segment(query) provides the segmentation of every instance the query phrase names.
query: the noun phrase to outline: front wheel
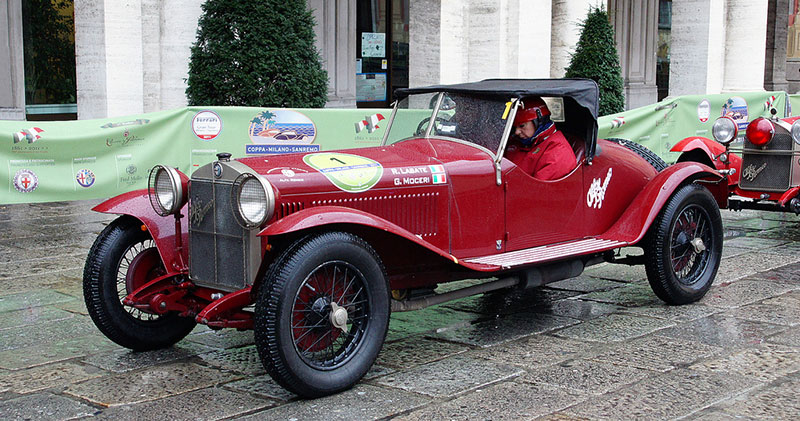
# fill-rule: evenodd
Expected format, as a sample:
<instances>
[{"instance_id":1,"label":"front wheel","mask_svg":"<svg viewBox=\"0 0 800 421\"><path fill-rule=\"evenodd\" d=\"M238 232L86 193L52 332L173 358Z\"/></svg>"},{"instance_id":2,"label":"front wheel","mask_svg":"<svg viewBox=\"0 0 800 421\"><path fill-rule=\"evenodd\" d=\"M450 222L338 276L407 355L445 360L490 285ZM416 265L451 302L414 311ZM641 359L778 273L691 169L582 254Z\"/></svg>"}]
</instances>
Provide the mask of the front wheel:
<instances>
[{"instance_id":1,"label":"front wheel","mask_svg":"<svg viewBox=\"0 0 800 421\"><path fill-rule=\"evenodd\" d=\"M374 250L362 239L349 233L329 232L299 240L282 254L271 267L258 294L255 311L255 337L257 349L263 364L275 381L287 389L301 396L312 398L324 396L350 388L366 374L379 353L387 332L390 308L388 286L384 268Z\"/></svg>"},{"instance_id":2,"label":"front wheel","mask_svg":"<svg viewBox=\"0 0 800 421\"><path fill-rule=\"evenodd\" d=\"M649 282L655 294L668 304L684 304L694 302L702 298L712 285L721 260L723 237L722 223L718 205L709 191L698 184L689 184L682 187L670 198L653 223L645 238L645 267Z\"/></svg>"},{"instance_id":3,"label":"front wheel","mask_svg":"<svg viewBox=\"0 0 800 421\"><path fill-rule=\"evenodd\" d=\"M140 221L128 216L122 216L111 223L100 234L90 250L85 264L83 285L85 302L88 312L95 324L104 335L121 346L138 351L154 350L171 346L186 336L194 327L196 323L192 317L181 317L174 313L160 315L125 306L121 302L127 295L153 279L166 273L157 249L148 232L142 230Z\"/></svg>"}]
</instances>

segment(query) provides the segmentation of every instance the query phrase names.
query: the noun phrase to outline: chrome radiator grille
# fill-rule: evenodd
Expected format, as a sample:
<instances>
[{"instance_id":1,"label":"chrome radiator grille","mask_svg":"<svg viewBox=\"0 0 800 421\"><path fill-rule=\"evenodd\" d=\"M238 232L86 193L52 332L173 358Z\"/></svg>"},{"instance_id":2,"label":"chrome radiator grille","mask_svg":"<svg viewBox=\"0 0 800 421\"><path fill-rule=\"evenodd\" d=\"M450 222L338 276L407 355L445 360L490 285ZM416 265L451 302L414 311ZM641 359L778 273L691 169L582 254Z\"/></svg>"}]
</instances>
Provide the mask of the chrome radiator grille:
<instances>
[{"instance_id":1,"label":"chrome radiator grille","mask_svg":"<svg viewBox=\"0 0 800 421\"><path fill-rule=\"evenodd\" d=\"M783 191L789 188L792 184L793 173L797 171L796 157L792 155L796 147L789 133L781 127L776 126L776 132L771 142L763 149L754 145L745 138L742 163L741 168L740 185L742 189L772 191Z\"/></svg>"},{"instance_id":2,"label":"chrome radiator grille","mask_svg":"<svg viewBox=\"0 0 800 421\"><path fill-rule=\"evenodd\" d=\"M215 181L193 178L190 186L189 209L189 262L190 276L198 285L233 291L244 288L248 283L252 283L253 270L252 251L258 252L258 243L254 233L244 229L236 222L231 205L232 182L224 179Z\"/></svg>"}]
</instances>

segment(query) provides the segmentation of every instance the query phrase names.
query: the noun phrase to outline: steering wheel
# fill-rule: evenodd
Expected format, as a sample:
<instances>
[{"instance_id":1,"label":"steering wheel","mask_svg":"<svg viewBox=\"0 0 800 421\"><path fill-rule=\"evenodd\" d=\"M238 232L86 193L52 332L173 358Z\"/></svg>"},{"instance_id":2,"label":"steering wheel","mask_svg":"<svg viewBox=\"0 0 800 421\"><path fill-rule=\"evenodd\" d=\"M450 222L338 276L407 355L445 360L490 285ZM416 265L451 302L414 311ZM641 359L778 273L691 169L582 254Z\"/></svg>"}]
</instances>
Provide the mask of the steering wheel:
<instances>
[{"instance_id":1,"label":"steering wheel","mask_svg":"<svg viewBox=\"0 0 800 421\"><path fill-rule=\"evenodd\" d=\"M430 122L430 117L426 117L420 121L415 132L415 135L424 135L427 129L428 124L426 124ZM438 134L436 127L436 123L445 124L443 123L449 122L449 118L446 118L441 116L437 116L434 122L434 134Z\"/></svg>"}]
</instances>

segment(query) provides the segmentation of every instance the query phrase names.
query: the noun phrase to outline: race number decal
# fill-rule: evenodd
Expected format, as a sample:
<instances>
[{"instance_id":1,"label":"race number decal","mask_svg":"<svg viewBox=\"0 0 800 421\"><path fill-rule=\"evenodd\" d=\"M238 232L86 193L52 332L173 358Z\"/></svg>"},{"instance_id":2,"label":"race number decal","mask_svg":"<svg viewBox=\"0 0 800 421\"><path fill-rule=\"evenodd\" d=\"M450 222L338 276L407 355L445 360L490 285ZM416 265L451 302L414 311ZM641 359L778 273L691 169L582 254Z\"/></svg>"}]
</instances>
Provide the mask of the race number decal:
<instances>
[{"instance_id":1,"label":"race number decal","mask_svg":"<svg viewBox=\"0 0 800 421\"><path fill-rule=\"evenodd\" d=\"M591 208L601 208L612 174L612 168L609 168L606 176L601 185L601 178L594 178L587 194L587 205Z\"/></svg>"},{"instance_id":2,"label":"race number decal","mask_svg":"<svg viewBox=\"0 0 800 421\"><path fill-rule=\"evenodd\" d=\"M383 174L383 168L381 164L371 159L355 155L339 153L312 153L304 156L304 162L324 175L337 187L344 191L354 193L366 191L377 184Z\"/></svg>"}]
</instances>

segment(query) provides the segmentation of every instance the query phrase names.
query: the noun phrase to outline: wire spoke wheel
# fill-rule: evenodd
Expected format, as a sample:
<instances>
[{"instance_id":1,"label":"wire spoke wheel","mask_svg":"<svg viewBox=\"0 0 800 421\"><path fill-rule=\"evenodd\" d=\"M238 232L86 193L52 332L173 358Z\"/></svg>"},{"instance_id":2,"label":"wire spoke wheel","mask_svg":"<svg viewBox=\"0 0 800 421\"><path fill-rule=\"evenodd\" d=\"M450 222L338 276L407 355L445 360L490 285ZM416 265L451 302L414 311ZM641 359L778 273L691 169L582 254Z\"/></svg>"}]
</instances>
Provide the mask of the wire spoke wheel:
<instances>
[{"instance_id":1,"label":"wire spoke wheel","mask_svg":"<svg viewBox=\"0 0 800 421\"><path fill-rule=\"evenodd\" d=\"M265 274L256 302L254 317L254 333L257 351L268 373L278 384L303 397L316 398L348 389L358 382L368 371L378 356L387 332L390 312L389 290L385 269L378 254L365 240L351 233L333 231L313 234L296 240L277 256Z\"/></svg>"},{"instance_id":2,"label":"wire spoke wheel","mask_svg":"<svg viewBox=\"0 0 800 421\"><path fill-rule=\"evenodd\" d=\"M685 304L697 301L705 295L711 286L716 275L721 260L723 236L721 219L717 203L711 193L703 186L691 183L677 189L662 208L650 227L642 245L645 251L645 267L649 282L655 294L669 304Z\"/></svg>"},{"instance_id":3,"label":"wire spoke wheel","mask_svg":"<svg viewBox=\"0 0 800 421\"><path fill-rule=\"evenodd\" d=\"M157 249L152 239L148 239L131 245L125 252L119 262L116 275L117 295L121 303L126 296L156 277L165 274ZM161 315L144 311L131 306L124 306L125 310L134 318L144 321L150 321L159 319Z\"/></svg>"},{"instance_id":4,"label":"wire spoke wheel","mask_svg":"<svg viewBox=\"0 0 800 421\"><path fill-rule=\"evenodd\" d=\"M155 279L166 274L161 258L155 243L149 233L141 229L141 222L128 216L122 216L115 220L104 229L98 237L89 252L84 269L83 283L84 297L88 313L99 330L107 337L116 343L127 348L139 351L153 350L168 347L182 339L193 329L196 324L193 317L181 317L175 312L159 315L130 306L123 305L122 301L126 296Z\"/></svg>"},{"instance_id":5,"label":"wire spoke wheel","mask_svg":"<svg viewBox=\"0 0 800 421\"><path fill-rule=\"evenodd\" d=\"M710 218L703 208L696 205L690 205L682 210L677 219L670 236L670 256L672 264L672 269L678 281L684 285L691 285L695 283L703 272L708 262L711 251L706 246L712 243Z\"/></svg>"},{"instance_id":6,"label":"wire spoke wheel","mask_svg":"<svg viewBox=\"0 0 800 421\"><path fill-rule=\"evenodd\" d=\"M356 351L366 331L369 320L369 300L365 292L366 282L362 273L351 264L341 261L332 261L320 265L309 274L298 289L292 308L292 336L295 349L305 362L316 369L327 370L339 367L346 362Z\"/></svg>"}]
</instances>

